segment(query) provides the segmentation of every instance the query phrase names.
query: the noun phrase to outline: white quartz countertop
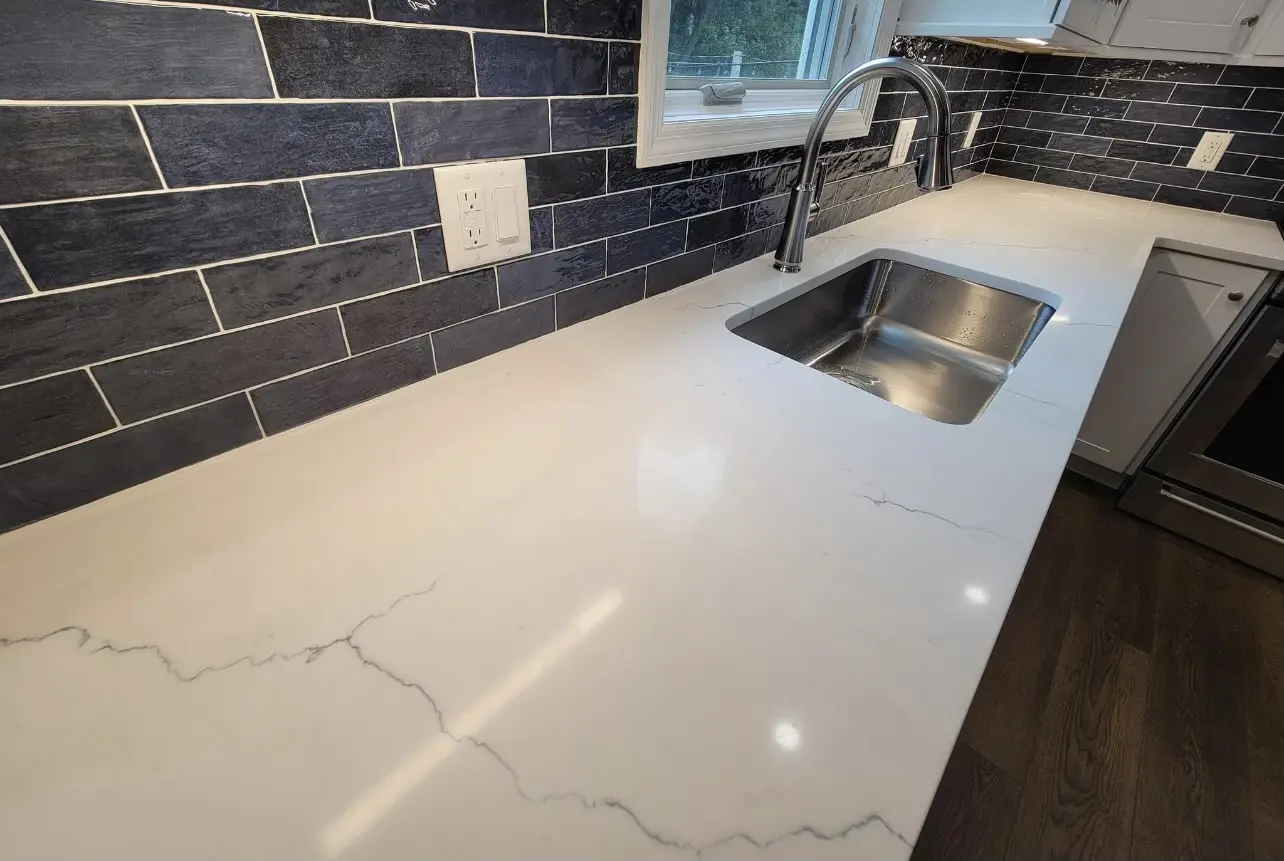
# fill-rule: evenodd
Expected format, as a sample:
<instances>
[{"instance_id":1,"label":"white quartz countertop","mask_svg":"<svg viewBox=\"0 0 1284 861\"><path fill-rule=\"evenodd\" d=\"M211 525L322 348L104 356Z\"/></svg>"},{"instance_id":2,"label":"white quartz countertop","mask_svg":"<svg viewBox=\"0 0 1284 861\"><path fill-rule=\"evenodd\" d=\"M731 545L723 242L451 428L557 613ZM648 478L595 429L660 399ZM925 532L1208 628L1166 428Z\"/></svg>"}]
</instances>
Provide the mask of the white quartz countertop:
<instances>
[{"instance_id":1,"label":"white quartz countertop","mask_svg":"<svg viewBox=\"0 0 1284 861\"><path fill-rule=\"evenodd\" d=\"M1284 267L1284 241L1273 224L991 177L981 177L809 240L803 274L780 275L766 257L5 536L0 549L0 857L904 858L909 855L1124 313L1154 244L1270 267ZM895 257L1049 301L1059 310L984 415L971 425L942 425L840 383L730 334L726 323L873 257Z\"/></svg>"}]
</instances>

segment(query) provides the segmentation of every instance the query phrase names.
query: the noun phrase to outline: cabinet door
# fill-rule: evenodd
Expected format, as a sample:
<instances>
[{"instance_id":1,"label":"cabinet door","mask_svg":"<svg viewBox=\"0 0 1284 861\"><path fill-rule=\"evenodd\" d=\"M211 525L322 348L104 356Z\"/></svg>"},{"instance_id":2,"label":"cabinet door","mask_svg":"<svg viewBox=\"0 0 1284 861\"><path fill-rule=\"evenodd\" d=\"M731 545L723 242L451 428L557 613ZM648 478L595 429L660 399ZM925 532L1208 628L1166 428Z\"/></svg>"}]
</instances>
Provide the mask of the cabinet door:
<instances>
[{"instance_id":1,"label":"cabinet door","mask_svg":"<svg viewBox=\"0 0 1284 861\"><path fill-rule=\"evenodd\" d=\"M1107 43L1115 30L1121 15L1122 5L1114 0L1073 0L1059 5L1056 23L1074 32L1100 43Z\"/></svg>"},{"instance_id":2,"label":"cabinet door","mask_svg":"<svg viewBox=\"0 0 1284 861\"><path fill-rule=\"evenodd\" d=\"M1231 53L1240 49L1252 30L1240 23L1245 19L1260 14L1266 6L1266 0L1130 0L1111 44L1119 46L1220 53Z\"/></svg>"},{"instance_id":3,"label":"cabinet door","mask_svg":"<svg viewBox=\"0 0 1284 861\"><path fill-rule=\"evenodd\" d=\"M1263 20L1259 27L1262 31L1256 46L1249 46L1258 57L1284 57L1284 3L1280 3L1271 18Z\"/></svg>"},{"instance_id":4,"label":"cabinet door","mask_svg":"<svg viewBox=\"0 0 1284 861\"><path fill-rule=\"evenodd\" d=\"M1129 466L1267 276L1264 270L1161 250L1152 256L1120 331L1080 431L1074 453L1116 472L1127 472ZM1230 294L1240 294L1242 298L1233 301Z\"/></svg>"}]
</instances>

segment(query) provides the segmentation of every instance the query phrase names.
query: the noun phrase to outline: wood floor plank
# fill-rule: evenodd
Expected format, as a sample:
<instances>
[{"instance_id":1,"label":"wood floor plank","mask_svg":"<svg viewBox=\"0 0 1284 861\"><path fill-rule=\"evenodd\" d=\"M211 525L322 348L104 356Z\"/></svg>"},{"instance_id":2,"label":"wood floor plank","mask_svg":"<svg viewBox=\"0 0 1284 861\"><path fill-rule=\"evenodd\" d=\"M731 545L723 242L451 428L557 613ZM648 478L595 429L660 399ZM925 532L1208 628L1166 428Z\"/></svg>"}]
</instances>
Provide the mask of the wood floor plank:
<instances>
[{"instance_id":1,"label":"wood floor plank","mask_svg":"<svg viewBox=\"0 0 1284 861\"><path fill-rule=\"evenodd\" d=\"M985 861L989 859L1002 859L1019 798L1018 783L967 744L961 742L956 745L944 772L939 789L916 842L911 861Z\"/></svg>"},{"instance_id":2,"label":"wood floor plank","mask_svg":"<svg viewBox=\"0 0 1284 861\"><path fill-rule=\"evenodd\" d=\"M1254 572L1246 572L1246 604L1253 643L1253 665L1249 673L1248 700L1249 768L1255 843L1254 858L1284 861L1284 583Z\"/></svg>"},{"instance_id":3,"label":"wood floor plank","mask_svg":"<svg viewBox=\"0 0 1284 861\"><path fill-rule=\"evenodd\" d=\"M1056 666L1061 642L1079 587L1067 561L1074 552L1073 543L1081 535L1078 502L1073 489L1060 488L1056 494L964 722L960 738L1019 782L1025 772L1037 739L1039 718Z\"/></svg>"},{"instance_id":4,"label":"wood floor plank","mask_svg":"<svg viewBox=\"0 0 1284 861\"><path fill-rule=\"evenodd\" d=\"M1016 861L1035 859L1124 858L1128 853L1136 790L1138 758L1145 708L1149 663L1148 655L1101 627L1076 616L1069 621L1058 664L1040 724L1038 743L1022 787L1020 803L1005 856Z\"/></svg>"},{"instance_id":5,"label":"wood floor plank","mask_svg":"<svg viewBox=\"0 0 1284 861\"><path fill-rule=\"evenodd\" d=\"M1131 855L1139 858L1246 859L1254 854L1254 833L1248 791L1249 761L1246 704L1253 654L1243 593L1244 571L1230 569L1178 540L1161 540L1159 594L1156 617L1154 659L1141 760L1143 779L1139 785Z\"/></svg>"}]
</instances>

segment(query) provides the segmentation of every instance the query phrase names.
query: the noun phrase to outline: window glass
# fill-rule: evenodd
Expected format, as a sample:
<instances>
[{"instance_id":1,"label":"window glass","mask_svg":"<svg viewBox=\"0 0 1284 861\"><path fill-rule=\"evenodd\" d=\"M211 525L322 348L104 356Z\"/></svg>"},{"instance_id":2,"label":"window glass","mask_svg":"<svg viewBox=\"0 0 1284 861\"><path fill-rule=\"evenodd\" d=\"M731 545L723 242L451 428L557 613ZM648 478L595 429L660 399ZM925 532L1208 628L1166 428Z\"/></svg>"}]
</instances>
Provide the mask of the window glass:
<instances>
[{"instance_id":1,"label":"window glass","mask_svg":"<svg viewBox=\"0 0 1284 861\"><path fill-rule=\"evenodd\" d=\"M828 80L843 0L672 0L667 65L668 77L823 81Z\"/></svg>"}]
</instances>

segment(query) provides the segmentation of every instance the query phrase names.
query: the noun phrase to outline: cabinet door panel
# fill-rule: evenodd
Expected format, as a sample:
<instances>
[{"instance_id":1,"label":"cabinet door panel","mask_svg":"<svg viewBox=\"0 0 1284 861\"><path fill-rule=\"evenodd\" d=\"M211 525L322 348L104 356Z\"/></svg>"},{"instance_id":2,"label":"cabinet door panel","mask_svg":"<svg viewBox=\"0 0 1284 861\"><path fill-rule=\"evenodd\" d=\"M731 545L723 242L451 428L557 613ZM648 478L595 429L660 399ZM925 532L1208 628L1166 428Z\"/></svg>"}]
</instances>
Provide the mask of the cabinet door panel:
<instances>
[{"instance_id":1,"label":"cabinet door panel","mask_svg":"<svg viewBox=\"0 0 1284 861\"><path fill-rule=\"evenodd\" d=\"M1075 453L1114 471L1125 473L1150 436L1238 317L1268 273L1263 270L1160 250L1152 256L1117 339L1078 437ZM1239 292L1244 298L1234 302L1228 296Z\"/></svg>"},{"instance_id":2,"label":"cabinet door panel","mask_svg":"<svg viewBox=\"0 0 1284 861\"><path fill-rule=\"evenodd\" d=\"M1058 24L1081 35L1101 43L1108 43L1119 21L1122 11L1122 4L1106 0L1074 0L1074 2L1062 3L1058 9Z\"/></svg>"},{"instance_id":3,"label":"cabinet door panel","mask_svg":"<svg viewBox=\"0 0 1284 861\"><path fill-rule=\"evenodd\" d=\"M1252 31L1240 24L1243 19L1262 13L1266 0L1130 0L1111 44L1121 46L1221 53L1230 53L1239 49Z\"/></svg>"},{"instance_id":4,"label":"cabinet door panel","mask_svg":"<svg viewBox=\"0 0 1284 861\"><path fill-rule=\"evenodd\" d=\"M1257 44L1254 49L1257 56L1266 57L1284 57L1284 4L1280 4L1272 18L1264 20L1264 24L1258 27L1266 27L1261 33Z\"/></svg>"}]
</instances>

